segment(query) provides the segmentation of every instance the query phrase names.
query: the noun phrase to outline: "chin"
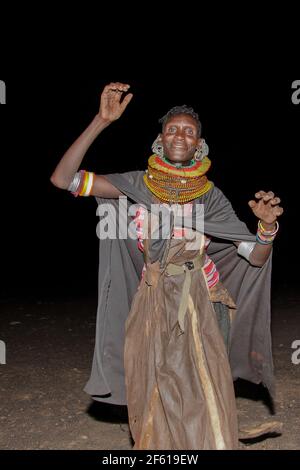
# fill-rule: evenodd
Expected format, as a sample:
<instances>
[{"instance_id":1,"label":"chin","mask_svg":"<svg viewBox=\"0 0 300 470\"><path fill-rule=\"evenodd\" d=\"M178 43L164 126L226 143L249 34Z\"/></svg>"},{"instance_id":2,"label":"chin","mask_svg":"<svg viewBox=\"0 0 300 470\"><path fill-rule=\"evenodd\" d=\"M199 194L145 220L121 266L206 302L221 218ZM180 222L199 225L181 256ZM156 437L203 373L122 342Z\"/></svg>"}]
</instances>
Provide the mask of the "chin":
<instances>
[{"instance_id":1,"label":"chin","mask_svg":"<svg viewBox=\"0 0 300 470\"><path fill-rule=\"evenodd\" d=\"M170 161L174 163L185 163L190 161L191 159L192 158L181 159L183 158L177 157L178 158L174 157L167 157L169 156L165 157Z\"/></svg>"},{"instance_id":2,"label":"chin","mask_svg":"<svg viewBox=\"0 0 300 470\"><path fill-rule=\"evenodd\" d=\"M183 165L187 164L192 160L190 159L185 160L177 159L169 159L170 162L174 164L179 164Z\"/></svg>"}]
</instances>

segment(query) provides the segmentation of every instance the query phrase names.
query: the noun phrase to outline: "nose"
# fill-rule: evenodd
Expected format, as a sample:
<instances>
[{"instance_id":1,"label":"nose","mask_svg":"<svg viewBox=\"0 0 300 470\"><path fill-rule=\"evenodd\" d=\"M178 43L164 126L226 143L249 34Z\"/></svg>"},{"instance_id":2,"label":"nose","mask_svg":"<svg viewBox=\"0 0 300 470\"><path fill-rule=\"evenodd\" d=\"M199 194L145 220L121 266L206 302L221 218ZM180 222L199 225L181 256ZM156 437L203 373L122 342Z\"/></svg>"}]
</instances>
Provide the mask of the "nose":
<instances>
[{"instance_id":1,"label":"nose","mask_svg":"<svg viewBox=\"0 0 300 470\"><path fill-rule=\"evenodd\" d=\"M175 139L176 141L179 140L181 141L184 140L184 134L183 130L178 129L175 135Z\"/></svg>"}]
</instances>

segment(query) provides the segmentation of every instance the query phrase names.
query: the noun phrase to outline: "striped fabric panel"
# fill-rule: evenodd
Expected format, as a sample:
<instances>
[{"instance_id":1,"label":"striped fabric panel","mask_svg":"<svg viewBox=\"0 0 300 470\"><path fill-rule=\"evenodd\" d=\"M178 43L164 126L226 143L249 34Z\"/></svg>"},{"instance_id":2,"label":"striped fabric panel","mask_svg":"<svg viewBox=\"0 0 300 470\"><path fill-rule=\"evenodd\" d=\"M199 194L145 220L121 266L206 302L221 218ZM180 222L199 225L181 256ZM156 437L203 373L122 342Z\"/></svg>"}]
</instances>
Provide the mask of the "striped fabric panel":
<instances>
[{"instance_id":1,"label":"striped fabric panel","mask_svg":"<svg viewBox=\"0 0 300 470\"><path fill-rule=\"evenodd\" d=\"M216 266L206 253L205 263L203 268L206 275L207 283L209 288L214 287L218 283L219 279L219 275ZM143 235L143 225L145 217L146 209L142 207L139 207L133 219L135 223L136 227L137 239L138 247L141 252L144 252L144 247L142 235ZM184 229L180 228L174 228L173 238L181 238L184 234ZM205 239L205 249L207 250L210 242L210 238L206 236ZM184 209L190 212L192 205L190 204L186 204L187 208ZM145 264L142 273L142 279L146 269Z\"/></svg>"}]
</instances>

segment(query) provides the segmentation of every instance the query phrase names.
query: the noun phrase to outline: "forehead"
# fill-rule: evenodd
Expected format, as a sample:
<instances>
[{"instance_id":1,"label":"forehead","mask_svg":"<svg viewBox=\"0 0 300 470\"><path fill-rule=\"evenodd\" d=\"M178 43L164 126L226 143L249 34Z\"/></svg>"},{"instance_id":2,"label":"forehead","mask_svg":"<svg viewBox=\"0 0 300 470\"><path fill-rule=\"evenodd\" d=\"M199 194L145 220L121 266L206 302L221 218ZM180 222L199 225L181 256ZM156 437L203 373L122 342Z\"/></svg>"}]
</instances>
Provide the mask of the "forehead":
<instances>
[{"instance_id":1,"label":"forehead","mask_svg":"<svg viewBox=\"0 0 300 470\"><path fill-rule=\"evenodd\" d=\"M170 117L166 123L166 126L175 125L187 126L192 127L198 129L198 124L197 122L191 115L182 113L183 114L178 114Z\"/></svg>"}]
</instances>

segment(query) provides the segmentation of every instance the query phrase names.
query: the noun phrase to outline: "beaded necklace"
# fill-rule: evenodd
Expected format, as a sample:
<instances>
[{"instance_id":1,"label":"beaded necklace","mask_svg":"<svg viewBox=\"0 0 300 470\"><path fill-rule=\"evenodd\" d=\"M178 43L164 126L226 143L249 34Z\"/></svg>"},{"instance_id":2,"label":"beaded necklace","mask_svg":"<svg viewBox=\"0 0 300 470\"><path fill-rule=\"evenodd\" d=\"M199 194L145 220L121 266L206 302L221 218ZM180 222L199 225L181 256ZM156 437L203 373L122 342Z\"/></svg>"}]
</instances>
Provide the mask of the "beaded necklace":
<instances>
[{"instance_id":1,"label":"beaded necklace","mask_svg":"<svg viewBox=\"0 0 300 470\"><path fill-rule=\"evenodd\" d=\"M149 190L157 197L161 200L168 203L175 203L184 204L197 198L209 191L212 187L212 182L208 181L207 177L205 176L211 165L211 161L205 156L202 161L196 161L192 160L189 166L178 166L154 154L148 159L148 168L144 176L144 181Z\"/></svg>"}]
</instances>

